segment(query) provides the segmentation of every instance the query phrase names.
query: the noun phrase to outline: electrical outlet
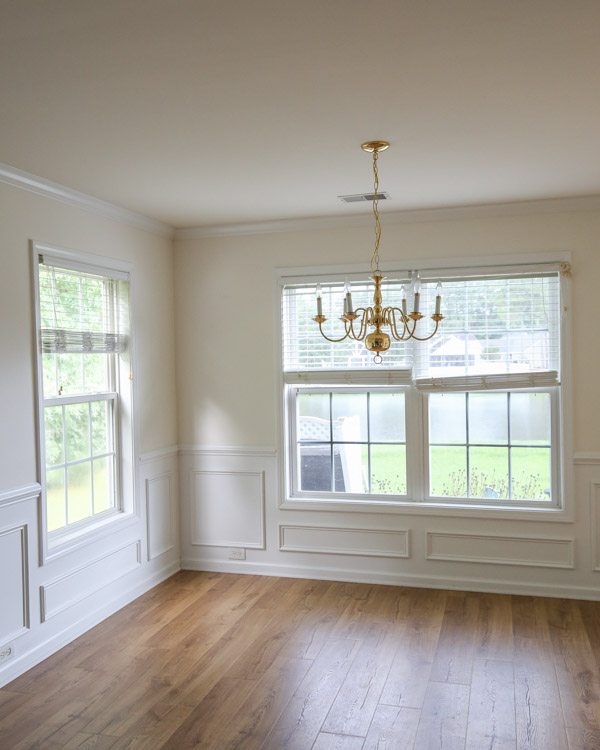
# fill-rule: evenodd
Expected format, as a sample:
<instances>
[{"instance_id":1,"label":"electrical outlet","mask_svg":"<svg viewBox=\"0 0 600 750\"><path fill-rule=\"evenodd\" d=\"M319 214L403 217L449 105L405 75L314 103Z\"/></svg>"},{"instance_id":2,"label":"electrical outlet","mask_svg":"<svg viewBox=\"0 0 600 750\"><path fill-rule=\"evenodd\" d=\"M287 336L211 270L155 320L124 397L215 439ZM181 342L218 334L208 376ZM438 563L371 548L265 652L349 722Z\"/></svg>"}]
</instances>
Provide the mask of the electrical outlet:
<instances>
[{"instance_id":1,"label":"electrical outlet","mask_svg":"<svg viewBox=\"0 0 600 750\"><path fill-rule=\"evenodd\" d=\"M229 559L236 560L246 560L246 550L243 548L230 548L229 553Z\"/></svg>"},{"instance_id":2,"label":"electrical outlet","mask_svg":"<svg viewBox=\"0 0 600 750\"><path fill-rule=\"evenodd\" d=\"M9 644L7 644L0 649L0 663L4 662L14 657L14 647L12 643Z\"/></svg>"}]
</instances>

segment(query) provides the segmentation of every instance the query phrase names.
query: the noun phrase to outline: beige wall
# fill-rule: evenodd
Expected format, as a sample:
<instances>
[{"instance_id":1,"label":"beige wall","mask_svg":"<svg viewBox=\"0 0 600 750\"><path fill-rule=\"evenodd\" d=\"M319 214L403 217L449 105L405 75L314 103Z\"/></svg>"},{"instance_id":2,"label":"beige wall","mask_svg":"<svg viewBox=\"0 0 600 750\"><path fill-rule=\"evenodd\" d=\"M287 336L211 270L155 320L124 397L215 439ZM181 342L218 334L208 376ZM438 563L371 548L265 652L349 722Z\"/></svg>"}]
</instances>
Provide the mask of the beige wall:
<instances>
[{"instance_id":1,"label":"beige wall","mask_svg":"<svg viewBox=\"0 0 600 750\"><path fill-rule=\"evenodd\" d=\"M181 240L176 243L176 269L178 354L177 358L180 443L187 444L277 446L275 353L277 330L274 309L274 270L278 267L368 262L372 247L372 227ZM573 261L573 302L574 426L576 451L600 451L600 400L597 396L597 375L600 371L600 349L596 323L600 318L600 211L390 225L383 214L382 261L403 261L418 266L419 258L449 259L466 256L498 256L530 253L571 250Z\"/></svg>"},{"instance_id":2,"label":"beige wall","mask_svg":"<svg viewBox=\"0 0 600 750\"><path fill-rule=\"evenodd\" d=\"M34 332L30 239L78 251L83 251L131 262L134 266L134 319L138 365L136 376L136 394L139 416L139 452L143 453L175 444L177 440L176 429L172 244L170 240L20 189L0 184L0 346L0 491L37 481L36 454Z\"/></svg>"}]
</instances>

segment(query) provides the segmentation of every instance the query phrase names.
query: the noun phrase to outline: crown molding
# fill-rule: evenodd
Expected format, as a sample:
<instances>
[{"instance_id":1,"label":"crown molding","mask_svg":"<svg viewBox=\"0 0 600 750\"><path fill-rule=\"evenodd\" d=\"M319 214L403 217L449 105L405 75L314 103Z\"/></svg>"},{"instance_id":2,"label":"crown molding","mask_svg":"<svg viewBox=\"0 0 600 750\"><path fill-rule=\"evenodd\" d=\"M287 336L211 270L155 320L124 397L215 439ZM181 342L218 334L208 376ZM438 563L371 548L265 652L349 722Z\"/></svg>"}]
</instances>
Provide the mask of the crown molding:
<instances>
[{"instance_id":1,"label":"crown molding","mask_svg":"<svg viewBox=\"0 0 600 750\"><path fill-rule=\"evenodd\" d=\"M0 162L0 182L15 187L91 212L152 233L167 237L173 237L173 228L164 223L67 187L6 164Z\"/></svg>"},{"instance_id":2,"label":"crown molding","mask_svg":"<svg viewBox=\"0 0 600 750\"><path fill-rule=\"evenodd\" d=\"M555 213L600 210L600 194L570 198L561 198L485 204L473 204L458 206L382 212L386 225L398 223L418 223L545 213ZM372 225L372 212L359 214L289 219L238 224L210 225L175 229L175 240L181 241L215 237L330 229L331 228L348 228Z\"/></svg>"}]
</instances>

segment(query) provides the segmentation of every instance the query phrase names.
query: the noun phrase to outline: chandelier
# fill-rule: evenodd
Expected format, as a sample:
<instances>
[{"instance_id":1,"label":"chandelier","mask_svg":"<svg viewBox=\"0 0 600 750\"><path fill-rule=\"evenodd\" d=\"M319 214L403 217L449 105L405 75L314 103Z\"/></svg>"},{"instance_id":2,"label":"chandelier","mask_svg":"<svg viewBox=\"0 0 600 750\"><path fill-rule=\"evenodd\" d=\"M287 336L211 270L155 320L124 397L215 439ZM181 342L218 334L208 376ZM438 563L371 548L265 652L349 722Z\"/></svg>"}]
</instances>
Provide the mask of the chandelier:
<instances>
[{"instance_id":1,"label":"chandelier","mask_svg":"<svg viewBox=\"0 0 600 750\"><path fill-rule=\"evenodd\" d=\"M413 289L414 299L412 312L408 313L405 287L401 286L402 308L392 307L383 307L381 285L384 278L379 269L379 248L381 237L381 226L378 210L378 195L379 183L377 162L379 152L386 150L390 143L383 141L372 141L361 144L362 149L373 154L374 191L373 196L373 213L375 220L375 245L370 264L372 274L371 278L375 285L372 307L354 309L350 284L347 280L344 289L344 311L340 319L344 324L346 334L340 338L330 338L323 331L322 325L328 319L323 315L321 285L317 284L317 314L313 319L319 326L320 333L327 341L338 343L349 338L358 341L364 341L367 350L374 352L374 362L379 365L383 360L380 353L390 348L392 338L397 341L406 341L410 339L425 341L431 339L437 332L440 322L444 316L440 314L442 285L437 282L435 310L431 317L435 324L433 332L429 336L420 337L416 335L417 325L423 317L419 310L420 306L421 281L418 271L413 274ZM390 333L384 332L381 328L388 328ZM368 333L369 328L375 329Z\"/></svg>"}]
</instances>

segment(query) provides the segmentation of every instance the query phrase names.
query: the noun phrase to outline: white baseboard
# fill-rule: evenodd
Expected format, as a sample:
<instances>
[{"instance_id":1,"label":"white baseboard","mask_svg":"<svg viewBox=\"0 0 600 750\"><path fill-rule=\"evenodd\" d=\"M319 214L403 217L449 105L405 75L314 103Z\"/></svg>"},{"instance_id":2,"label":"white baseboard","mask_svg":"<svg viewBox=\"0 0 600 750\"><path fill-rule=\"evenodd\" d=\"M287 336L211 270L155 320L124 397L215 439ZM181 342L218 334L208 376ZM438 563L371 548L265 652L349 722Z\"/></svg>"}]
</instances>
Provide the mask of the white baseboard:
<instances>
[{"instance_id":1,"label":"white baseboard","mask_svg":"<svg viewBox=\"0 0 600 750\"><path fill-rule=\"evenodd\" d=\"M131 587L108 602L74 623L67 628L44 641L25 653L16 656L0 673L0 689L10 682L56 652L105 619L181 569L180 561L175 561L138 582Z\"/></svg>"},{"instance_id":2,"label":"white baseboard","mask_svg":"<svg viewBox=\"0 0 600 750\"><path fill-rule=\"evenodd\" d=\"M251 563L244 561L220 561L201 559L183 559L181 568L185 570L190 570L312 579L425 588L550 597L600 601L600 589L594 587L548 584L529 582L468 578L432 576L412 574L388 573L380 571L352 570L266 563Z\"/></svg>"}]
</instances>

